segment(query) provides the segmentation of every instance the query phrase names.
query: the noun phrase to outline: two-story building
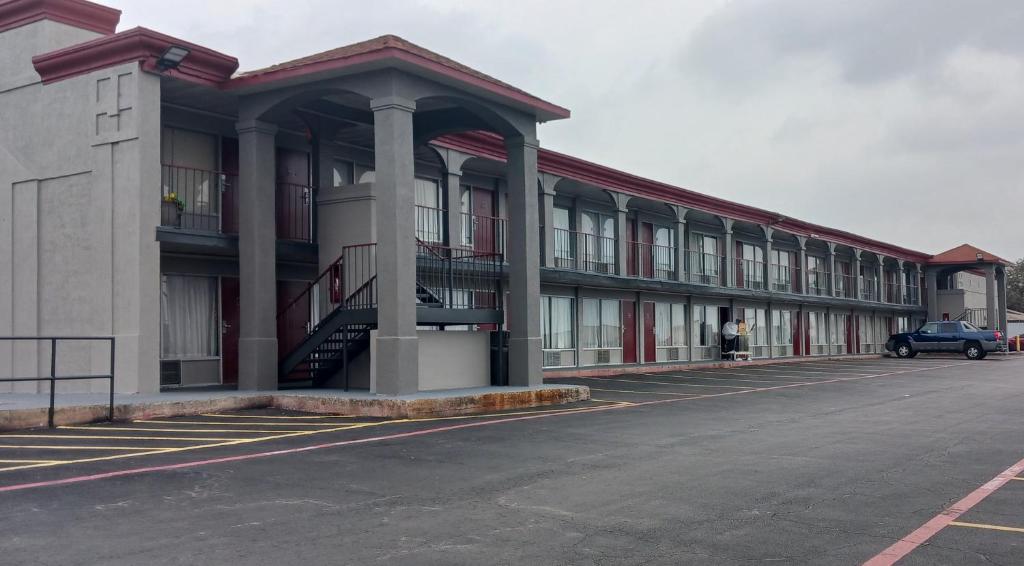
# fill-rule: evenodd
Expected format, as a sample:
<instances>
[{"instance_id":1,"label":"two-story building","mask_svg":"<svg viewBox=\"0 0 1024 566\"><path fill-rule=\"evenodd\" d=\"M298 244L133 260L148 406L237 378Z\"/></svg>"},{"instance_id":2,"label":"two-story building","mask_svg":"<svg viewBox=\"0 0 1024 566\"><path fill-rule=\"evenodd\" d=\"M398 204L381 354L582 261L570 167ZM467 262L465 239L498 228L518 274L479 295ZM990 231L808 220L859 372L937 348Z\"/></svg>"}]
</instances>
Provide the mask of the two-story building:
<instances>
[{"instance_id":1,"label":"two-story building","mask_svg":"<svg viewBox=\"0 0 1024 566\"><path fill-rule=\"evenodd\" d=\"M117 32L120 11L83 0L4 0L0 10L0 335L112 335L117 341L118 390L149 393L163 387L226 385L249 389L307 386L351 387L386 394L489 385L538 385L547 376L655 368L720 359L723 323L744 320L754 358L879 354L889 333L913 326L929 314L925 303L940 278L965 269L990 270L990 298L1005 287L1005 262L989 255L946 264L928 254L654 181L538 147L537 124L570 117L568 110L398 37L388 35L254 71L239 72L236 58L144 27ZM29 375L48 362L44 345L0 343L0 374ZM63 363L102 366L109 355L99 346L70 346ZM7 390L35 391L36 384L17 384Z\"/></svg>"}]
</instances>

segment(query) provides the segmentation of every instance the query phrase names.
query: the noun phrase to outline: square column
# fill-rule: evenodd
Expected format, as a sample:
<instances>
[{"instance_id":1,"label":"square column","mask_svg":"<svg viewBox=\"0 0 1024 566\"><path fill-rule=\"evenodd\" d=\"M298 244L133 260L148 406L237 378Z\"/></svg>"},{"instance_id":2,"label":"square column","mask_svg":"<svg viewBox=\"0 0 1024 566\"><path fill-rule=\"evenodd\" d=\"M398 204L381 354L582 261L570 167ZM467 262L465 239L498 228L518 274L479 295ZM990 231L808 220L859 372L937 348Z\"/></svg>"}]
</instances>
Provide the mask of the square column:
<instances>
[{"instance_id":1,"label":"square column","mask_svg":"<svg viewBox=\"0 0 1024 566\"><path fill-rule=\"evenodd\" d=\"M686 268L685 264L686 258L686 234L686 223L685 219L679 218L676 223L675 230L675 255L674 259L675 263L675 280L682 282L686 280Z\"/></svg>"},{"instance_id":2,"label":"square column","mask_svg":"<svg viewBox=\"0 0 1024 566\"><path fill-rule=\"evenodd\" d=\"M885 256L877 255L878 261L877 269L876 300L882 303L886 302L883 295L885 284L885 273L884 266Z\"/></svg>"},{"instance_id":3,"label":"square column","mask_svg":"<svg viewBox=\"0 0 1024 566\"><path fill-rule=\"evenodd\" d=\"M897 295L896 304L906 304L905 296L906 290L905 281L906 277L904 269L905 265L904 260L897 260L898 265L897 288Z\"/></svg>"},{"instance_id":4,"label":"square column","mask_svg":"<svg viewBox=\"0 0 1024 566\"><path fill-rule=\"evenodd\" d=\"M510 301L507 307L510 331L509 356L509 384L513 386L534 386L542 384L542 346L540 329L539 234L539 217L537 193L537 154L538 144L536 140L519 137L506 139L509 217L508 222L508 251Z\"/></svg>"},{"instance_id":5,"label":"square column","mask_svg":"<svg viewBox=\"0 0 1024 566\"><path fill-rule=\"evenodd\" d=\"M275 186L276 172L275 139L277 128L273 125L253 120L236 124L239 140L239 175L240 193L246 196L239 200L239 377L238 390L276 390L278 385L277 301L276 278Z\"/></svg>"},{"instance_id":6,"label":"square column","mask_svg":"<svg viewBox=\"0 0 1024 566\"><path fill-rule=\"evenodd\" d=\"M726 263L725 267L726 271L726 287L736 287L736 272L735 265L736 261L733 234L734 219L722 218L724 229L724 239L725 249L723 255Z\"/></svg>"},{"instance_id":7,"label":"square column","mask_svg":"<svg viewBox=\"0 0 1024 566\"><path fill-rule=\"evenodd\" d=\"M835 248L836 250L836 244L831 242L827 242L828 250L828 262L830 274L828 285L828 291L830 295L834 297L837 296L837 287L836 282L838 274L837 273L837 266Z\"/></svg>"},{"instance_id":8,"label":"square column","mask_svg":"<svg viewBox=\"0 0 1024 566\"><path fill-rule=\"evenodd\" d=\"M937 292L938 268L928 268L926 271L927 302L928 320L935 321L939 319L939 314L937 300Z\"/></svg>"},{"instance_id":9,"label":"square column","mask_svg":"<svg viewBox=\"0 0 1024 566\"><path fill-rule=\"evenodd\" d=\"M1008 317L1006 301L1007 289L1005 266L1003 269L997 272L998 319L999 323L999 328L1002 332L1004 337L1004 341L1008 341L1009 337L1008 330Z\"/></svg>"},{"instance_id":10,"label":"square column","mask_svg":"<svg viewBox=\"0 0 1024 566\"><path fill-rule=\"evenodd\" d=\"M921 280L922 278L922 269L920 264L915 264L915 276L914 281L917 291L915 300L915 304L919 306L923 306L924 305Z\"/></svg>"},{"instance_id":11,"label":"square column","mask_svg":"<svg viewBox=\"0 0 1024 566\"><path fill-rule=\"evenodd\" d=\"M861 276L861 250L857 249L852 249L852 290L853 298L857 300L862 300L862 288L863 284Z\"/></svg>"},{"instance_id":12,"label":"square column","mask_svg":"<svg viewBox=\"0 0 1024 566\"><path fill-rule=\"evenodd\" d=\"M375 180L373 191L376 199L377 251L378 328L376 341L375 380L373 392L388 395L410 394L418 391L418 340L416 330L416 261L413 126L414 102L398 97L385 97L370 101L374 116Z\"/></svg>"},{"instance_id":13,"label":"square column","mask_svg":"<svg viewBox=\"0 0 1024 566\"><path fill-rule=\"evenodd\" d=\"M999 321L996 304L997 298L996 281L995 276L996 268L995 264L990 264L985 267L986 297L986 310L987 314L986 323L987 330L994 330L996 325Z\"/></svg>"},{"instance_id":14,"label":"square column","mask_svg":"<svg viewBox=\"0 0 1024 566\"><path fill-rule=\"evenodd\" d=\"M764 267L765 271L764 278L766 289L771 291L775 291L773 278L774 274L772 269L773 241L774 229L768 226L762 225L762 229L765 236L765 262ZM769 348L770 353L773 348Z\"/></svg>"},{"instance_id":15,"label":"square column","mask_svg":"<svg viewBox=\"0 0 1024 566\"><path fill-rule=\"evenodd\" d=\"M446 228L444 236L444 240L449 247L459 247L464 244L462 236L463 225L464 221L461 208L461 170L448 168L445 187L446 195ZM501 245L496 240L495 245Z\"/></svg>"}]
</instances>

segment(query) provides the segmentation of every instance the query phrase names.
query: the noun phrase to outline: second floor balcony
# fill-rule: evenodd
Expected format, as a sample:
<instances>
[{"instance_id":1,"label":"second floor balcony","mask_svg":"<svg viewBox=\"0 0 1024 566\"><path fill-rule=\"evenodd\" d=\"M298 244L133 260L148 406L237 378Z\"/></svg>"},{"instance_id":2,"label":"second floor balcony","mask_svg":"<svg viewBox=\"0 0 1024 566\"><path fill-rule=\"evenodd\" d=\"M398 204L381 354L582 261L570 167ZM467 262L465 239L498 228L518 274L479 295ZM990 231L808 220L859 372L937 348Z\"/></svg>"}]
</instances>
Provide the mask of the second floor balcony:
<instances>
[{"instance_id":1,"label":"second floor balcony","mask_svg":"<svg viewBox=\"0 0 1024 566\"><path fill-rule=\"evenodd\" d=\"M616 254L617 242L615 238L608 237L566 229L553 228L553 247L555 267L602 274L616 274Z\"/></svg>"}]
</instances>

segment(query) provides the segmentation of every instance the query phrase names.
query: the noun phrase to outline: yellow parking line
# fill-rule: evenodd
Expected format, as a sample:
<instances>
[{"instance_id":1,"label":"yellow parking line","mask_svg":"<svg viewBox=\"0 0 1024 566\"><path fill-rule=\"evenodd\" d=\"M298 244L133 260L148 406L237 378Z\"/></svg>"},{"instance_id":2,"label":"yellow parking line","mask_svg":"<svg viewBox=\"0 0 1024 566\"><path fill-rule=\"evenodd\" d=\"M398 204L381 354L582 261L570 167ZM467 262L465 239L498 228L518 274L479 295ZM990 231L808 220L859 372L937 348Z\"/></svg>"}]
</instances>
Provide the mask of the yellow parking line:
<instances>
[{"instance_id":1,"label":"yellow parking line","mask_svg":"<svg viewBox=\"0 0 1024 566\"><path fill-rule=\"evenodd\" d=\"M308 431L285 432L275 435L251 438L240 440L190 446L160 449L129 454L121 454L56 462L52 463L31 464L0 469L0 471L10 471L34 468L50 467L58 465L88 463L93 462L165 453L189 451L199 449L243 444L297 436L301 436L359 428L363 426L370 426L375 423L357 424L339 428Z\"/></svg>"},{"instance_id":2,"label":"yellow parking line","mask_svg":"<svg viewBox=\"0 0 1024 566\"><path fill-rule=\"evenodd\" d=\"M145 447L103 446L87 446L65 445L0 445L0 449L44 449L79 450L131 450L135 451L156 450L163 450L172 447Z\"/></svg>"},{"instance_id":3,"label":"yellow parking line","mask_svg":"<svg viewBox=\"0 0 1024 566\"><path fill-rule=\"evenodd\" d=\"M131 422L141 424L186 424L209 425L248 426L259 426L261 425L279 427L298 427L303 426L307 427L324 426L344 425L353 424L350 422L339 422L335 423L331 422L296 423L290 422L281 423L275 422L234 422L212 421L195 421L173 420L139 420Z\"/></svg>"},{"instance_id":4,"label":"yellow parking line","mask_svg":"<svg viewBox=\"0 0 1024 566\"><path fill-rule=\"evenodd\" d=\"M0 463L6 464L21 463L43 463L58 462L62 462L62 460L39 460L17 459L0 459Z\"/></svg>"},{"instance_id":5,"label":"yellow parking line","mask_svg":"<svg viewBox=\"0 0 1024 566\"><path fill-rule=\"evenodd\" d=\"M105 439L128 440L170 440L193 441L222 441L243 440L246 438L216 437L187 437L165 436L132 436L110 435L42 435L20 434L13 434L9 435L0 435L0 440L11 438L29 438L52 439Z\"/></svg>"},{"instance_id":6,"label":"yellow parking line","mask_svg":"<svg viewBox=\"0 0 1024 566\"><path fill-rule=\"evenodd\" d=\"M225 418L254 418L277 419L318 419L341 418L354 418L358 415L322 415L300 416L283 416L261 415L240 415L230 414L211 413L207 414L202 414L201 416Z\"/></svg>"},{"instance_id":7,"label":"yellow parking line","mask_svg":"<svg viewBox=\"0 0 1024 566\"><path fill-rule=\"evenodd\" d=\"M1011 480L1024 481L1024 477L1012 477Z\"/></svg>"},{"instance_id":8,"label":"yellow parking line","mask_svg":"<svg viewBox=\"0 0 1024 566\"><path fill-rule=\"evenodd\" d=\"M59 429L66 430L85 430L108 431L141 431L164 432L179 432L186 433L190 432L203 433L260 433L264 434L283 433L290 432L286 430L239 429L214 429L162 428L136 427L83 426L60 426ZM347 423L346 426L352 426L352 423Z\"/></svg>"},{"instance_id":9,"label":"yellow parking line","mask_svg":"<svg viewBox=\"0 0 1024 566\"><path fill-rule=\"evenodd\" d=\"M955 526L1000 531L1009 532L1024 533L1024 528L1016 527L1011 527L996 525L972 523L955 521L951 521L948 525Z\"/></svg>"}]
</instances>

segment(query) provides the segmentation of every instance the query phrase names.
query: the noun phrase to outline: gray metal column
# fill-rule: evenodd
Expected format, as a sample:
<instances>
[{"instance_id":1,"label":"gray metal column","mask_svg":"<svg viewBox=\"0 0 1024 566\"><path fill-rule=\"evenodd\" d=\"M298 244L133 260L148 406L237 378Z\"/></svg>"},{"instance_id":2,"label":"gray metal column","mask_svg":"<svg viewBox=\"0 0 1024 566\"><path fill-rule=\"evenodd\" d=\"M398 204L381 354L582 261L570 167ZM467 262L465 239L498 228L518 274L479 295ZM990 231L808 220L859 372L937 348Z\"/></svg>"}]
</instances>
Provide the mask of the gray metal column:
<instances>
[{"instance_id":1,"label":"gray metal column","mask_svg":"<svg viewBox=\"0 0 1024 566\"><path fill-rule=\"evenodd\" d=\"M724 235L725 249L723 254L726 264L726 285L729 287L736 287L736 282L735 276L736 272L735 266L736 260L735 253L735 249L733 237L733 226L735 221L732 219L721 217L724 229Z\"/></svg>"},{"instance_id":2,"label":"gray metal column","mask_svg":"<svg viewBox=\"0 0 1024 566\"><path fill-rule=\"evenodd\" d=\"M860 301L862 297L861 261L861 250L854 248L852 250L852 274L853 278L852 287L853 298Z\"/></svg>"},{"instance_id":3,"label":"gray metal column","mask_svg":"<svg viewBox=\"0 0 1024 566\"><path fill-rule=\"evenodd\" d=\"M628 212L627 204L631 196L620 193L615 193L609 191L616 205L616 224L615 228L616 242L616 273L620 276L625 276L628 272L627 262L628 256L628 246L633 245L626 230L627 226L626 216ZM638 249L636 255L637 256L638 268L642 261Z\"/></svg>"},{"instance_id":4,"label":"gray metal column","mask_svg":"<svg viewBox=\"0 0 1024 566\"><path fill-rule=\"evenodd\" d=\"M897 285L897 298L896 303L901 305L906 304L905 297L905 281L906 277L905 272L905 262L901 259L897 259L898 268Z\"/></svg>"},{"instance_id":5,"label":"gray metal column","mask_svg":"<svg viewBox=\"0 0 1024 566\"><path fill-rule=\"evenodd\" d=\"M939 319L937 295L938 268L926 268L927 303L928 321L935 321Z\"/></svg>"},{"instance_id":6,"label":"gray metal column","mask_svg":"<svg viewBox=\"0 0 1024 566\"><path fill-rule=\"evenodd\" d=\"M463 220L461 206L461 170L449 168L446 174L446 209L445 213L446 219L445 242L450 247L455 247L463 245L462 230L462 224ZM496 246L501 243L495 242Z\"/></svg>"},{"instance_id":7,"label":"gray metal column","mask_svg":"<svg viewBox=\"0 0 1024 566\"><path fill-rule=\"evenodd\" d=\"M830 280L828 283L828 291L831 297L836 297L836 292L837 266L835 248L836 250L836 244L832 242L826 242L828 249L828 262L830 273Z\"/></svg>"},{"instance_id":8,"label":"gray metal column","mask_svg":"<svg viewBox=\"0 0 1024 566\"><path fill-rule=\"evenodd\" d=\"M520 137L506 139L509 216L508 221L508 262L509 266L510 302L507 308L511 335L509 349L509 384L515 386L534 386L542 384L542 347L540 334L539 231L537 188L537 156L538 142L534 139Z\"/></svg>"},{"instance_id":9,"label":"gray metal column","mask_svg":"<svg viewBox=\"0 0 1024 566\"><path fill-rule=\"evenodd\" d=\"M876 292L877 293L876 298L877 302L885 302L885 297L883 297L885 276L884 266L885 256L877 253L878 264L876 270L877 275Z\"/></svg>"},{"instance_id":10,"label":"gray metal column","mask_svg":"<svg viewBox=\"0 0 1024 566\"><path fill-rule=\"evenodd\" d=\"M798 242L799 248L798 260L799 264L798 268L801 281L801 286L802 294L809 294L809 280L807 272L807 258L806 249L807 237L803 236L795 236Z\"/></svg>"},{"instance_id":11,"label":"gray metal column","mask_svg":"<svg viewBox=\"0 0 1024 566\"><path fill-rule=\"evenodd\" d=\"M541 219L543 226L543 251L542 264L546 267L554 267L555 262L554 247L555 243L554 232L554 223L553 216L555 193L555 187L557 183L562 178L545 173L540 175L540 182L542 193L541 197L542 201Z\"/></svg>"},{"instance_id":12,"label":"gray metal column","mask_svg":"<svg viewBox=\"0 0 1024 566\"><path fill-rule=\"evenodd\" d=\"M675 239L675 272L676 280L682 282L686 280L686 230L686 216L690 209L679 206L672 206L676 214Z\"/></svg>"},{"instance_id":13,"label":"gray metal column","mask_svg":"<svg viewBox=\"0 0 1024 566\"><path fill-rule=\"evenodd\" d=\"M924 299L922 291L922 271L921 264L917 263L915 266L915 274L914 283L917 289L915 304L919 306L924 306Z\"/></svg>"},{"instance_id":14,"label":"gray metal column","mask_svg":"<svg viewBox=\"0 0 1024 566\"><path fill-rule=\"evenodd\" d=\"M1006 273L1005 267L997 272L998 308L998 314L999 328L1002 332L1004 336L1004 340L1008 340L1008 317L1006 300L1007 292Z\"/></svg>"},{"instance_id":15,"label":"gray metal column","mask_svg":"<svg viewBox=\"0 0 1024 566\"><path fill-rule=\"evenodd\" d=\"M413 120L416 102L393 96L371 100L371 109L374 114L375 180L374 189L377 224L377 250L378 328L376 342L376 374L374 392L387 395L409 394L418 391L418 341L416 329L416 273Z\"/></svg>"},{"instance_id":16,"label":"gray metal column","mask_svg":"<svg viewBox=\"0 0 1024 566\"><path fill-rule=\"evenodd\" d=\"M986 310L987 314L986 323L987 330L993 330L999 320L996 307L997 295L995 275L996 268L996 264L990 264L985 266L986 297Z\"/></svg>"},{"instance_id":17,"label":"gray metal column","mask_svg":"<svg viewBox=\"0 0 1024 566\"><path fill-rule=\"evenodd\" d=\"M275 125L253 120L236 124L239 140L239 189L245 198L239 200L239 377L238 390L277 390L278 349L276 317L277 309L275 203L276 178L275 137L277 130Z\"/></svg>"},{"instance_id":18,"label":"gray metal column","mask_svg":"<svg viewBox=\"0 0 1024 566\"><path fill-rule=\"evenodd\" d=\"M774 290L773 283L772 256L773 252L773 241L774 229L768 226L761 225L765 236L765 285L767 290Z\"/></svg>"}]
</instances>

